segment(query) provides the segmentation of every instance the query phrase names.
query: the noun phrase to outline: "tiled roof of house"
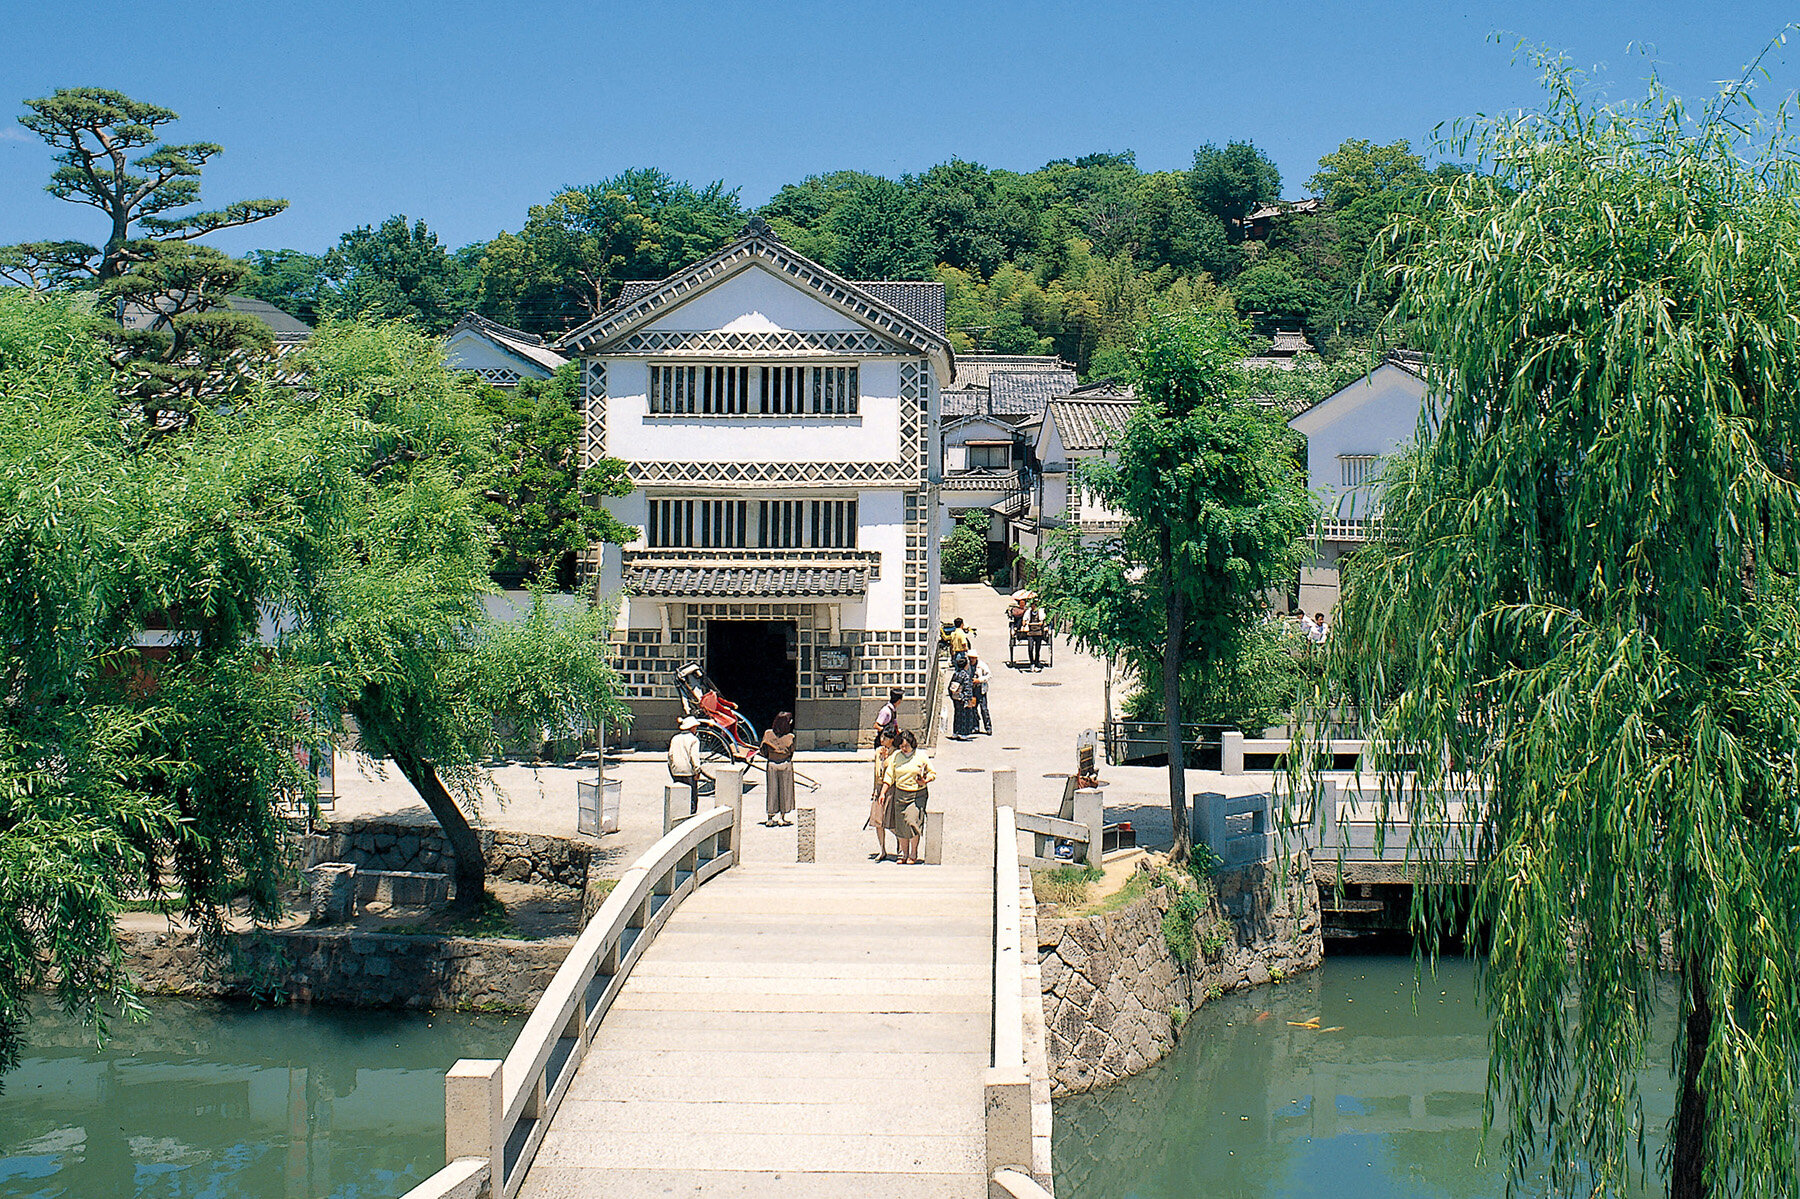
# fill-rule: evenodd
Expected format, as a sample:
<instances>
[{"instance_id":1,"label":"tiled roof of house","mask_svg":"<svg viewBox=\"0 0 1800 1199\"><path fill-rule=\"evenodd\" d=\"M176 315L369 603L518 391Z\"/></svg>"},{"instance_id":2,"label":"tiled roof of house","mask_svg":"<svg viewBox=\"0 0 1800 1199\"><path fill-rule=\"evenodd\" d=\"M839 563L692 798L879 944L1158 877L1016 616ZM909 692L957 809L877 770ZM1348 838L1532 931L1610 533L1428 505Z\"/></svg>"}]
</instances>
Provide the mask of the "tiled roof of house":
<instances>
[{"instance_id":1,"label":"tiled roof of house","mask_svg":"<svg viewBox=\"0 0 1800 1199\"><path fill-rule=\"evenodd\" d=\"M950 387L959 390L988 388L991 374L996 371L1067 371L1072 369L1069 364L1054 356L979 354L968 354L957 357L955 378Z\"/></svg>"},{"instance_id":2,"label":"tiled roof of house","mask_svg":"<svg viewBox=\"0 0 1800 1199\"><path fill-rule=\"evenodd\" d=\"M489 338L511 351L553 372L569 360L550 348L543 338L499 323L474 313L466 313L445 335L446 339L460 331L470 331Z\"/></svg>"},{"instance_id":3,"label":"tiled roof of house","mask_svg":"<svg viewBox=\"0 0 1800 1199\"><path fill-rule=\"evenodd\" d=\"M853 284L887 306L897 310L927 328L941 335L947 335L946 304L943 284L935 281L854 281Z\"/></svg>"},{"instance_id":4,"label":"tiled roof of house","mask_svg":"<svg viewBox=\"0 0 1800 1199\"><path fill-rule=\"evenodd\" d=\"M1054 423L1065 452L1099 450L1105 448L1114 432L1128 420L1137 403L1129 399L1081 399L1064 397L1050 401L1046 414Z\"/></svg>"},{"instance_id":5,"label":"tiled roof of house","mask_svg":"<svg viewBox=\"0 0 1800 1199\"><path fill-rule=\"evenodd\" d=\"M1078 383L1078 377L1072 369L1018 370L995 371L990 374L990 411L996 415L1031 416L1041 413L1052 398L1068 394Z\"/></svg>"},{"instance_id":6,"label":"tiled roof of house","mask_svg":"<svg viewBox=\"0 0 1800 1199\"><path fill-rule=\"evenodd\" d=\"M943 491L981 491L1004 490L1018 487L1019 481L1019 472L1011 469L984 469L946 474L939 485Z\"/></svg>"},{"instance_id":7,"label":"tiled roof of house","mask_svg":"<svg viewBox=\"0 0 1800 1199\"><path fill-rule=\"evenodd\" d=\"M1130 398L1134 396L1134 388L1130 384L1111 377L1097 380L1071 388L1067 394L1074 397L1105 398Z\"/></svg>"},{"instance_id":8,"label":"tiled roof of house","mask_svg":"<svg viewBox=\"0 0 1800 1199\"><path fill-rule=\"evenodd\" d=\"M303 340L313 332L312 327L299 319L263 300L253 297L233 294L227 296L217 307L230 312L254 317L270 328L279 342ZM152 328L161 315L164 305L150 306L134 302L126 305L121 315L121 322L126 329L140 330Z\"/></svg>"},{"instance_id":9,"label":"tiled roof of house","mask_svg":"<svg viewBox=\"0 0 1800 1199\"><path fill-rule=\"evenodd\" d=\"M866 594L870 570L864 565L690 565L651 563L627 566L622 579L629 593L645 596L743 597L760 599L859 596Z\"/></svg>"}]
</instances>

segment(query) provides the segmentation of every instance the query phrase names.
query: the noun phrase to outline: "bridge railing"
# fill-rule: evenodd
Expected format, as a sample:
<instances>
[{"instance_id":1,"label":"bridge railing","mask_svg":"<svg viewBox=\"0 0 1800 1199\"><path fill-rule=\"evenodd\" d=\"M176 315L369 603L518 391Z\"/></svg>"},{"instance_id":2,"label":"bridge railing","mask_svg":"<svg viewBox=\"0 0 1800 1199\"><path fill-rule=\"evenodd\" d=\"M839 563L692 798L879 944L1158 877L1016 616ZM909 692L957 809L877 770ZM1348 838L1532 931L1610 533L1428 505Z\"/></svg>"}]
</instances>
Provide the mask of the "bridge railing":
<instances>
[{"instance_id":1,"label":"bridge railing","mask_svg":"<svg viewBox=\"0 0 1800 1199\"><path fill-rule=\"evenodd\" d=\"M1008 769L993 771L995 821L991 1054L984 1080L986 1159L991 1194L1048 1199L1049 1192L1033 1181L1034 1173L1048 1182L1050 1174L1048 1088L1040 1010L1028 1013L1027 999L1042 993L1035 956L1026 960L1024 931L1029 927L1033 952L1036 938L1029 875L1017 846L1020 828L1013 802L1016 791L1016 772ZM1036 1111L1033 1095L1034 1076L1039 1079L1044 1111Z\"/></svg>"},{"instance_id":2,"label":"bridge railing","mask_svg":"<svg viewBox=\"0 0 1800 1199\"><path fill-rule=\"evenodd\" d=\"M602 1021L641 955L687 894L737 861L742 825L740 800L696 814L670 830L629 868L578 937L504 1060L460 1059L446 1076L446 1167L406 1193L406 1199L512 1199L522 1182L550 1123Z\"/></svg>"},{"instance_id":3,"label":"bridge railing","mask_svg":"<svg viewBox=\"0 0 1800 1199\"><path fill-rule=\"evenodd\" d=\"M1333 860L1348 863L1393 863L1474 859L1480 802L1473 795L1455 801L1465 805L1465 819L1449 819L1415 835L1414 827L1403 819L1340 813L1340 783L1333 779L1322 779L1311 822L1281 824L1282 814L1271 791L1229 797L1219 792L1202 792L1192 795L1191 825L1196 842L1207 844L1227 867L1264 861L1285 847L1287 851L1305 849L1313 854L1315 865Z\"/></svg>"}]
</instances>

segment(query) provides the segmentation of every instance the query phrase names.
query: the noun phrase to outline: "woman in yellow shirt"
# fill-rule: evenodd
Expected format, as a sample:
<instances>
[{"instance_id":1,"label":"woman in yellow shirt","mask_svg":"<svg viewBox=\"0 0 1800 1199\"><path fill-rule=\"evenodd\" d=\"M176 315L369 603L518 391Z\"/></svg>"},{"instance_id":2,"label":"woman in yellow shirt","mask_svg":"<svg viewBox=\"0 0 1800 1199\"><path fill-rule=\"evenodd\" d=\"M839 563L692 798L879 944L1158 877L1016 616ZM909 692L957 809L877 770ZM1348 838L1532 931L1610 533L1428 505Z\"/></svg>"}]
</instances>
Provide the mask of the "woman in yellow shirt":
<instances>
[{"instance_id":1,"label":"woman in yellow shirt","mask_svg":"<svg viewBox=\"0 0 1800 1199\"><path fill-rule=\"evenodd\" d=\"M896 835L897 860L901 864L920 864L919 841L924 828L929 784L936 776L927 757L918 747L916 735L910 731L901 731L896 738L896 749L888 758L883 768L883 795L889 806L891 826Z\"/></svg>"}]
</instances>

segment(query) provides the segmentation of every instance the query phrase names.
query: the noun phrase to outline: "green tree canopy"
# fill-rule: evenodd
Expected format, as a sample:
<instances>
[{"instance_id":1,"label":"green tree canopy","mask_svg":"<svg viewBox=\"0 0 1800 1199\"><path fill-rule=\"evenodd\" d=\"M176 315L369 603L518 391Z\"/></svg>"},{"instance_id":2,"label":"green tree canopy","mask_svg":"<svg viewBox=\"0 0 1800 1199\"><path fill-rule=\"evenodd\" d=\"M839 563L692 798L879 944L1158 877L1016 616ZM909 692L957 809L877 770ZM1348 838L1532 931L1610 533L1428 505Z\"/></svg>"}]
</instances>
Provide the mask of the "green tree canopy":
<instances>
[{"instance_id":1,"label":"green tree canopy","mask_svg":"<svg viewBox=\"0 0 1800 1199\"><path fill-rule=\"evenodd\" d=\"M485 310L533 333L566 330L602 310L615 299L624 281L661 279L724 245L737 233L744 219L736 191L717 181L700 189L653 169L633 169L591 185L564 190L545 205L534 206L518 234L503 233L489 243L483 258Z\"/></svg>"},{"instance_id":2,"label":"green tree canopy","mask_svg":"<svg viewBox=\"0 0 1800 1199\"><path fill-rule=\"evenodd\" d=\"M1800 747L1800 496L1793 449L1800 439L1800 183L1791 142L1748 124L1739 89L1695 115L1659 90L1636 104L1594 107L1578 75L1551 61L1543 112L1472 125L1468 141L1482 172L1434 179L1424 203L1401 215L1391 234L1401 330L1428 355L1433 386L1422 448L1387 472L1384 535L1353 561L1332 637L1335 670L1380 748L1384 819L1409 822L1415 841L1434 846L1467 816L1478 861L1470 930L1480 932L1484 993L1494 1017L1490 1090L1508 1111L1515 1183L1546 1170L1556 1193L1631 1194L1645 1130L1635 1077L1649 1052L1653 1011L1676 1005L1676 1042L1653 1050L1674 1063L1679 1098L1666 1159L1672 1196L1794 1194L1800 1043L1800 783L1792 766ZM1463 869L1426 851L1427 880ZM1441 931L1450 916L1421 901L1418 920ZM1678 970L1679 986L1663 987L1664 962Z\"/></svg>"},{"instance_id":3,"label":"green tree canopy","mask_svg":"<svg viewBox=\"0 0 1800 1199\"><path fill-rule=\"evenodd\" d=\"M376 227L362 226L344 234L324 257L319 269L325 286L318 308L321 315L332 318L373 321L403 319L430 333L442 333L475 304L478 286L422 221L395 214Z\"/></svg>"},{"instance_id":4,"label":"green tree canopy","mask_svg":"<svg viewBox=\"0 0 1800 1199\"><path fill-rule=\"evenodd\" d=\"M1240 222L1259 205L1280 199L1281 180L1279 171L1267 155L1248 141L1232 141L1222 148L1208 143L1197 150L1187 177L1187 185L1199 206L1223 224L1230 238L1235 241L1242 236Z\"/></svg>"}]
</instances>

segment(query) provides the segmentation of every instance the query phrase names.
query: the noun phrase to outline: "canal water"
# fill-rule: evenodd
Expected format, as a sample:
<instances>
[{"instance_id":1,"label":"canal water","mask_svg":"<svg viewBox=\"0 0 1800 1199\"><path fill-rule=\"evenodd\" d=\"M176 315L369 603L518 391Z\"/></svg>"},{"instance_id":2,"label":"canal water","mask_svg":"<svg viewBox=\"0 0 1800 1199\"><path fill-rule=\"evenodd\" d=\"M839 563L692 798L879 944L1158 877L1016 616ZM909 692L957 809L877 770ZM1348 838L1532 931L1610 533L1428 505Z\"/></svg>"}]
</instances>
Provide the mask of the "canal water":
<instances>
[{"instance_id":1,"label":"canal water","mask_svg":"<svg viewBox=\"0 0 1800 1199\"><path fill-rule=\"evenodd\" d=\"M28 1031L21 1066L0 1080L0 1198L15 1199L379 1199L402 1194L444 1165L444 1073L458 1057L504 1057L523 1020L439 1013L293 1008L266 1009L179 1000L152 1000L145 1022L114 1021L106 1047L96 1049L92 1032L45 1006Z\"/></svg>"},{"instance_id":2,"label":"canal water","mask_svg":"<svg viewBox=\"0 0 1800 1199\"><path fill-rule=\"evenodd\" d=\"M1488 1020L1475 991L1474 966L1465 960L1446 960L1415 989L1415 967L1410 957L1328 957L1321 969L1277 986L1235 994L1205 1006L1191 1020L1174 1055L1116 1087L1056 1102L1055 1155L1058 1199L1302 1199L1497 1199L1504 1194L1506 1165L1499 1128L1481 1151L1481 1120L1488 1059ZM1651 1165L1675 1101L1666 1067L1641 1074ZM1666 1015L1660 1027L1663 1046L1672 1027ZM1654 1181L1646 1195L1665 1189Z\"/></svg>"}]
</instances>

